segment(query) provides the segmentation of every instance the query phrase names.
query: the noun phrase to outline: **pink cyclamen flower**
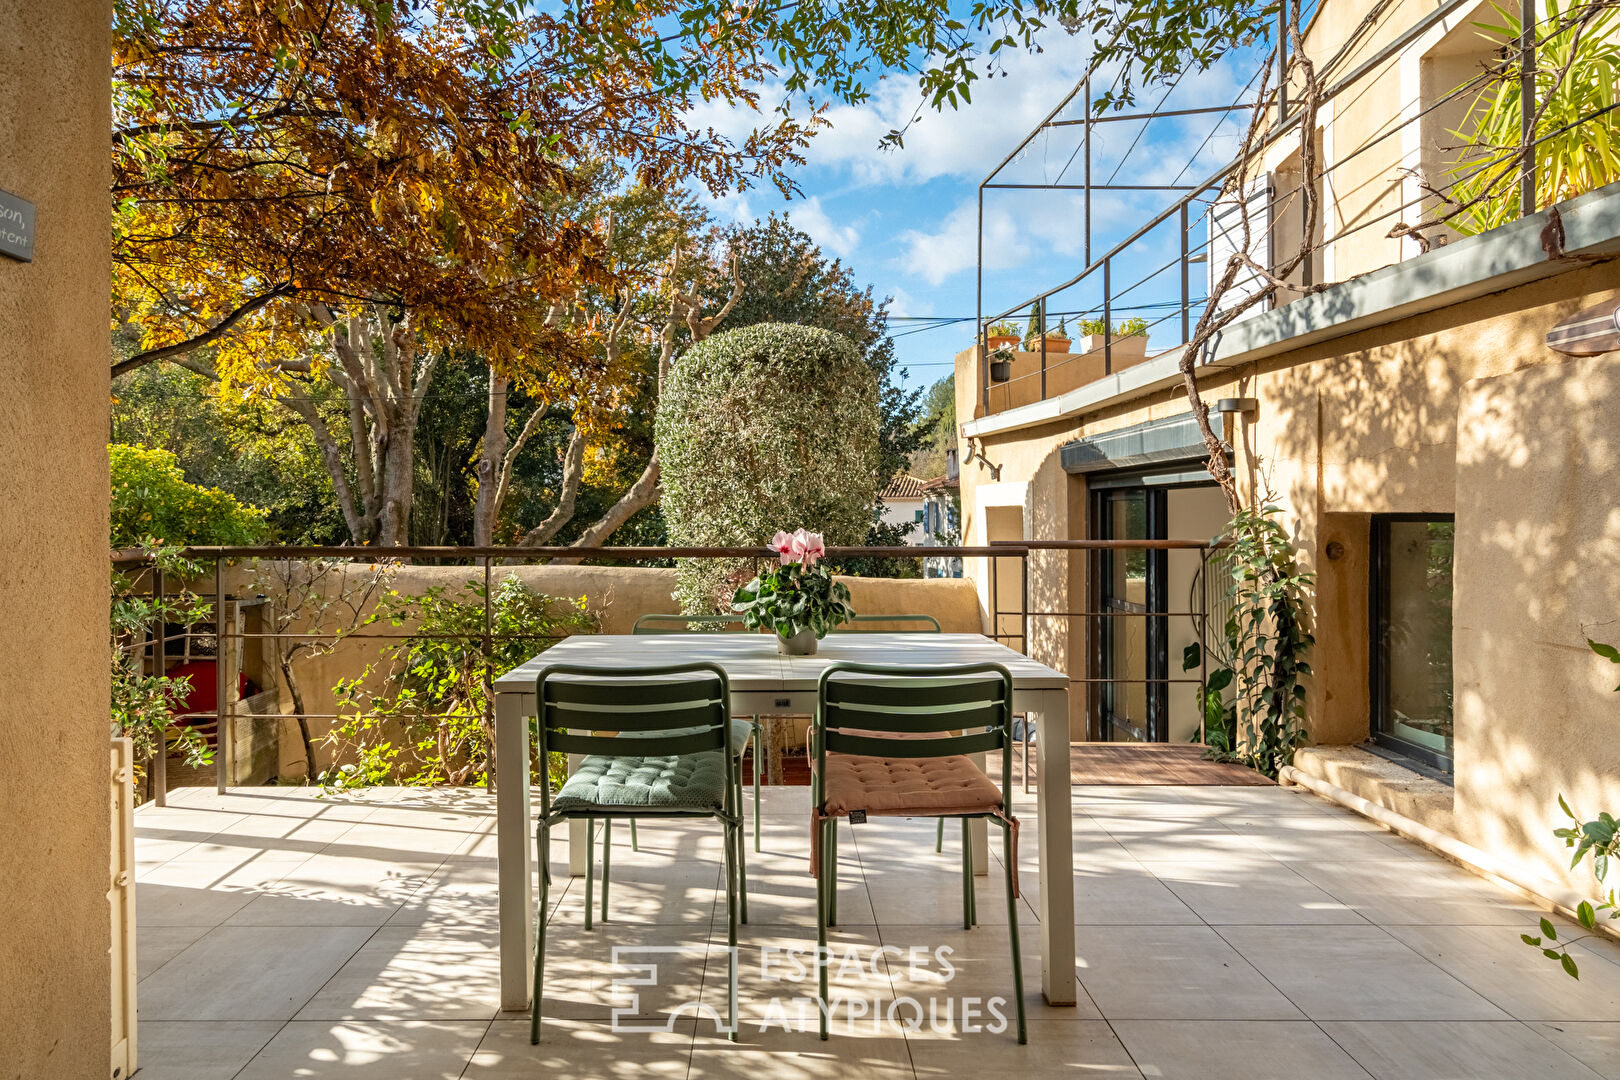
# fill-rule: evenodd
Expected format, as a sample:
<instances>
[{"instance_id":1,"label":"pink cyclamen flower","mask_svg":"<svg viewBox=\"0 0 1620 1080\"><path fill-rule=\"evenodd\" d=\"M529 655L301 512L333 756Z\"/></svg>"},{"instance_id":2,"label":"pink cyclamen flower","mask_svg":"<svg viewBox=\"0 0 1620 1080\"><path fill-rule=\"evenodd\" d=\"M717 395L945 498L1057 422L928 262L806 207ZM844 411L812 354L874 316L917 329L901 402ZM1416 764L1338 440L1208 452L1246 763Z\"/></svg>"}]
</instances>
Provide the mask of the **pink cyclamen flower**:
<instances>
[{"instance_id":1,"label":"pink cyclamen flower","mask_svg":"<svg viewBox=\"0 0 1620 1080\"><path fill-rule=\"evenodd\" d=\"M803 535L802 541L795 537L799 547L800 560L806 569L813 568L816 563L826 555L823 533L806 533L800 530Z\"/></svg>"},{"instance_id":2,"label":"pink cyclamen flower","mask_svg":"<svg viewBox=\"0 0 1620 1080\"><path fill-rule=\"evenodd\" d=\"M782 565L787 565L796 558L793 545L794 538L784 530L777 530L770 543L770 547L778 553Z\"/></svg>"}]
</instances>

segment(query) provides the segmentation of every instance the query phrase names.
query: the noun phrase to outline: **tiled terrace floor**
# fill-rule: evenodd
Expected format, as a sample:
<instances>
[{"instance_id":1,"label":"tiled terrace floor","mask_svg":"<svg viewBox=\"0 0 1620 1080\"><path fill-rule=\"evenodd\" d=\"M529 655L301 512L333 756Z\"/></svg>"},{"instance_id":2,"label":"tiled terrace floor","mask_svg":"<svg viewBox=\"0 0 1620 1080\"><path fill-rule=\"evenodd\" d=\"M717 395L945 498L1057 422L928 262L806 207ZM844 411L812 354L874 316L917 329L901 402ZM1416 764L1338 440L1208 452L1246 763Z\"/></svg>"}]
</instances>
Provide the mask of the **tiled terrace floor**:
<instances>
[{"instance_id":1,"label":"tiled terrace floor","mask_svg":"<svg viewBox=\"0 0 1620 1080\"><path fill-rule=\"evenodd\" d=\"M997 865L978 885L980 928L961 931L958 837L936 856L931 822L883 821L843 828L838 956L853 948L864 969L839 970L845 992L884 1009L895 999L935 1000L956 1022L913 1033L840 1014L829 1043L808 1032L761 1031L771 998L812 994L811 984L763 978L766 951L814 940L813 883L806 873L806 788L768 789L765 854L750 856L751 924L741 930L743 1039L731 1045L690 1018L661 1034L613 1033L609 944L684 947L660 959L661 987L643 990L643 1013L690 998L723 1005L725 924L714 828L647 825L637 855L616 829L610 931L582 932L582 882L567 880L564 843L557 842L545 1042L529 1047L526 1018L498 1013L493 802L481 792L385 790L324 800L297 789L188 790L138 814L141 1080L325 1077L425 1080L508 1077L799 1080L970 1076L1281 1080L1554 1080L1620 1076L1620 950L1607 941L1577 947L1583 977L1576 983L1518 940L1540 913L1445 861L1311 795L1274 788L1084 787L1074 793L1080 1007L1056 1010L1040 1003L1038 935L1024 934L1031 1042L1019 1048L1010 1033L959 1030L963 1001L1008 993L1007 916ZM1020 923L1034 928L1034 827L1026 828ZM941 985L935 960L911 972L909 947L950 948L954 977ZM791 976L787 961L772 953L772 973Z\"/></svg>"}]
</instances>

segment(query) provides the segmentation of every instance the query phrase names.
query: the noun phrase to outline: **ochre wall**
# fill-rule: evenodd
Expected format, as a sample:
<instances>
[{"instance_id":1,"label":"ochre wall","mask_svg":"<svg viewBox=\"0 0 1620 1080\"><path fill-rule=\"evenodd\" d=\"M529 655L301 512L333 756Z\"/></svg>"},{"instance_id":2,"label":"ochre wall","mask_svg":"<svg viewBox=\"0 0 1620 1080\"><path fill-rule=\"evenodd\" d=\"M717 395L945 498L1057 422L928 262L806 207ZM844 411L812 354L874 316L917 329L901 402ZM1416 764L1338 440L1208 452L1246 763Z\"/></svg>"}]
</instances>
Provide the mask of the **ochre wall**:
<instances>
[{"instance_id":1,"label":"ochre wall","mask_svg":"<svg viewBox=\"0 0 1620 1080\"><path fill-rule=\"evenodd\" d=\"M2 0L0 9L0 188L36 204L35 261L0 260L0 539L7 565L0 577L0 606L7 614L0 637L0 842L5 862L0 878L0 1078L82 1080L108 1075L110 1039L109 783L107 490L109 233L107 133L109 129L109 6L100 0Z\"/></svg>"},{"instance_id":2,"label":"ochre wall","mask_svg":"<svg viewBox=\"0 0 1620 1080\"><path fill-rule=\"evenodd\" d=\"M1591 812L1620 805L1620 765L1612 736L1620 701L1609 693L1620 677L1584 647L1585 635L1620 641L1620 444L1620 358L1571 361L1546 348L1542 338L1551 325L1585 307L1620 297L1620 262L1596 265L1228 371L1201 373L1205 397L1251 396L1260 403L1252 421L1233 432L1235 467L1247 496L1268 486L1282 502L1305 568L1318 574L1314 615L1318 643L1308 704L1310 734L1318 744L1358 743L1369 735L1367 587L1372 513L1455 513L1457 517L1455 663L1457 743L1456 808L1463 839L1521 862L1541 874L1577 881L1558 867L1565 851L1551 836L1561 791ZM1019 494L1028 538L1084 537L1081 481L1061 473L1057 455L1066 441L1186 412L1185 394L1171 390L1145 395L1069 421L986 437L983 452L1002 471L996 485L984 463L964 460L961 485L966 543L985 540L982 503ZM1032 563L1031 595L1066 595L1073 611L1086 602L1082 564ZM974 366L969 352L959 360L959 379ZM959 408L973 408L970 393L959 391Z\"/></svg>"},{"instance_id":3,"label":"ochre wall","mask_svg":"<svg viewBox=\"0 0 1620 1080\"><path fill-rule=\"evenodd\" d=\"M603 634L628 634L639 615L680 611L673 597L674 570L654 568L549 565L493 568L494 582L515 573L531 590L560 598L586 598L588 608L597 616ZM984 619L972 583L964 579L927 579L841 578L849 586L854 609L861 614L933 614L946 632L981 632ZM302 657L294 667L305 695L305 708L312 713L332 713L337 705L330 689L340 680L358 677L368 664L376 663L385 642L351 638L326 655ZM482 574L474 568L407 566L398 569L390 580L390 588L404 595L420 595L432 586L444 586L453 592ZM283 775L290 778L303 776L303 749L291 720L281 725ZM317 741L317 768L325 769L332 761L333 748L320 742L333 726L327 721L311 721L311 730ZM247 594L254 571L244 566L233 573L232 591ZM403 632L384 623L360 632ZM363 579L367 569L351 569L352 579ZM340 588L335 581L328 586L333 592Z\"/></svg>"}]
</instances>

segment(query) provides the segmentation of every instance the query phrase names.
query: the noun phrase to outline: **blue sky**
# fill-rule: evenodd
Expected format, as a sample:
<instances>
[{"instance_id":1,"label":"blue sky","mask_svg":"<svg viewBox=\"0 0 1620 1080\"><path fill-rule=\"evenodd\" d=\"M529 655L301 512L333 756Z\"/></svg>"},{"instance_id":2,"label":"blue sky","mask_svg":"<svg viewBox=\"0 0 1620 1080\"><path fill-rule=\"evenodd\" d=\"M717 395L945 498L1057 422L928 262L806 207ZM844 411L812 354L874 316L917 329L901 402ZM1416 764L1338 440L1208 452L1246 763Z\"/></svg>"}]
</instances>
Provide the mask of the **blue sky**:
<instances>
[{"instance_id":1,"label":"blue sky","mask_svg":"<svg viewBox=\"0 0 1620 1080\"><path fill-rule=\"evenodd\" d=\"M899 151L881 151L877 142L889 129L903 126L918 106L916 83L905 75L880 82L872 102L830 110L831 127L816 136L795 176L804 195L786 203L774 189L756 189L710 205L720 221L747 221L780 210L881 294L892 296L895 316L968 316L974 315L976 185L1067 93L1084 71L1088 51L1083 39L1072 39L1008 63L1006 76L976 83L973 103L954 112L924 112ZM986 308L1002 309L1075 274L1083 267L1083 207L1079 192L1002 191L986 195ZM1159 120L1149 127L1124 121L1098 128L1093 145L1094 178L1109 177L1134 139L1136 145L1114 179L1116 183L1163 184L1201 179L1232 155L1245 116L1236 115L1210 137L1220 118L1209 116ZM902 320L891 324L910 385L927 385L950 373L953 355L972 341L972 322L924 331ZM1079 182L1082 159L1074 155L1082 128L1070 127L1038 137L1000 179L1015 182ZM1113 192L1093 195L1093 252L1099 254L1175 199L1168 193ZM1230 103L1253 70L1237 65L1185 77L1164 102L1165 109ZM1116 288L1174 254L1176 238L1157 235L1114 274ZM717 112L702 118L723 131L746 131L758 118ZM1158 104L1167 88L1155 87L1140 94L1144 106ZM1093 302L1080 289L1067 305L1077 311ZM1082 115L1078 97L1064 117ZM1137 293L1146 303L1153 299L1151 286Z\"/></svg>"}]
</instances>

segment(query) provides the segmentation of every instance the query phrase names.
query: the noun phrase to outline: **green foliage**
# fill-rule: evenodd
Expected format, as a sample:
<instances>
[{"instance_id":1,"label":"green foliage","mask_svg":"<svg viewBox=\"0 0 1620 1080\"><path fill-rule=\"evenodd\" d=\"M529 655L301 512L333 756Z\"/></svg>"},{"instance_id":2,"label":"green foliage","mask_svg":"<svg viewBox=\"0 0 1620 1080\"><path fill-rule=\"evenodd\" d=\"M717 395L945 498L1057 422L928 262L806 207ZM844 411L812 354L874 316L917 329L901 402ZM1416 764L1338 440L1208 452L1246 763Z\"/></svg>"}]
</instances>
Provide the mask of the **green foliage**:
<instances>
[{"instance_id":1,"label":"green foliage","mask_svg":"<svg viewBox=\"0 0 1620 1080\"><path fill-rule=\"evenodd\" d=\"M1555 829L1553 834L1574 852L1569 866L1574 869L1590 856L1592 862L1592 872L1602 894L1598 905L1583 900L1577 908L1577 920L1585 930L1596 930L1598 917L1602 915L1611 920L1620 918L1620 841L1620 822L1609 812L1601 812L1596 819L1583 821L1560 795L1559 807L1572 823L1572 827ZM1522 933L1521 938L1526 944L1540 949L1549 959L1557 961L1569 976L1579 979L1578 965L1567 949L1579 939L1558 943L1556 928L1544 917L1540 926L1542 937ZM1620 649L1588 638L1587 643L1592 652L1614 664L1620 665ZM1556 948L1544 944L1543 939L1558 944ZM1620 685L1614 691L1620 694Z\"/></svg>"},{"instance_id":2,"label":"green foliage","mask_svg":"<svg viewBox=\"0 0 1620 1080\"><path fill-rule=\"evenodd\" d=\"M111 634L111 720L120 735L132 740L137 768L144 773L146 764L170 741L188 766L206 765L212 760L212 752L202 737L191 727L173 728L173 714L183 709L190 692L189 677L171 678L151 671L145 656L149 637L162 637L165 623L188 624L209 619L212 607L188 591L171 587L160 600L151 596L150 569L160 570L171 583L202 574L202 565L180 558L178 546L145 545L151 567L129 573L113 567L111 578L110 630Z\"/></svg>"},{"instance_id":3,"label":"green foliage","mask_svg":"<svg viewBox=\"0 0 1620 1080\"><path fill-rule=\"evenodd\" d=\"M828 545L860 544L869 531L877 492L879 412L876 377L852 344L839 334L803 326L765 324L720 332L687 351L673 367L656 420L656 445L662 468L662 506L672 544L683 546L763 545L782 522L800 522L825 534ZM745 561L679 560L676 591L685 613L710 613L724 610L739 583L750 577Z\"/></svg>"},{"instance_id":4,"label":"green foliage","mask_svg":"<svg viewBox=\"0 0 1620 1080\"><path fill-rule=\"evenodd\" d=\"M1220 704L1221 725L1230 732L1226 754L1274 779L1304 740L1305 680L1311 673L1307 658L1315 640L1308 628L1308 593L1314 577L1296 566L1293 543L1279 520L1282 508L1268 501L1261 506L1245 508L1232 519L1224 533L1226 564L1230 569L1231 613L1224 631L1229 657L1224 667L1231 674L1219 690L1233 689L1232 713ZM1206 718L1215 712L1215 703L1205 700Z\"/></svg>"},{"instance_id":5,"label":"green foliage","mask_svg":"<svg viewBox=\"0 0 1620 1080\"><path fill-rule=\"evenodd\" d=\"M1534 150L1537 204L1546 207L1620 179L1620 142L1613 113L1583 119L1613 106L1620 95L1620 9L1596 7L1582 14L1577 6L1562 16L1556 0L1547 0L1543 19L1535 28L1541 40L1534 60L1536 101L1548 103L1534 131L1540 141ZM1499 23L1475 23L1485 38L1510 58L1472 101L1461 128L1449 133L1464 143L1462 155L1450 162L1447 174L1456 178L1449 195L1458 204L1483 196L1481 201L1450 220L1452 227L1469 236L1519 218L1519 158L1512 152L1521 145L1521 81L1516 49L1523 23L1518 15L1493 4ZM1554 33L1564 21L1582 21L1578 41L1574 28ZM1567 63L1569 70L1560 82L1557 77Z\"/></svg>"},{"instance_id":6,"label":"green foliage","mask_svg":"<svg viewBox=\"0 0 1620 1080\"><path fill-rule=\"evenodd\" d=\"M1127 337L1148 335L1148 324L1144 318L1136 316L1115 324L1111 335L1116 339ZM1077 329L1082 335L1101 336L1107 331L1107 324L1101 318L1088 318L1077 321Z\"/></svg>"},{"instance_id":7,"label":"green foliage","mask_svg":"<svg viewBox=\"0 0 1620 1080\"><path fill-rule=\"evenodd\" d=\"M825 564L807 569L800 561L769 568L737 590L732 603L733 610L743 614L745 624L750 630L768 629L785 639L811 628L819 639L838 626L851 620L855 614L847 587L836 581Z\"/></svg>"},{"instance_id":8,"label":"green foliage","mask_svg":"<svg viewBox=\"0 0 1620 1080\"><path fill-rule=\"evenodd\" d=\"M484 783L493 757L492 682L568 635L595 633L598 626L584 599L560 599L531 591L514 573L495 584L489 600L491 643L486 657L484 642L484 583L474 578L454 593L439 585L416 597L388 591L367 621L400 626L415 624L410 636L383 649L380 672L373 666L334 687L341 711L354 710L332 733L331 740L348 751L353 760L332 768L323 782L330 787L355 787L387 782L419 785ZM379 690L366 688L379 674L382 680Z\"/></svg>"},{"instance_id":9,"label":"green foliage","mask_svg":"<svg viewBox=\"0 0 1620 1080\"><path fill-rule=\"evenodd\" d=\"M848 338L876 377L880 415L877 491L882 491L907 468L909 457L925 443L931 429L918 424L922 390L908 389L894 378L897 361L888 328L888 301L875 298L871 285L861 289L841 260L828 260L810 237L774 214L732 234L733 249L738 255L738 273L746 286L743 296L721 326L726 330L765 323L787 323L829 330ZM730 282L718 281L711 286L709 301L714 310L722 304ZM883 542L875 531L864 542L875 545Z\"/></svg>"},{"instance_id":10,"label":"green foliage","mask_svg":"<svg viewBox=\"0 0 1620 1080\"><path fill-rule=\"evenodd\" d=\"M133 547L154 536L157 544L190 545L244 545L261 539L265 530L264 511L244 506L228 493L187 482L171 452L117 444L108 444L111 472L111 544L114 549Z\"/></svg>"},{"instance_id":11,"label":"green foliage","mask_svg":"<svg viewBox=\"0 0 1620 1080\"><path fill-rule=\"evenodd\" d=\"M1002 320L989 325L986 329L986 336L1012 336L1017 337L1021 335L1021 331L1016 323L1010 320Z\"/></svg>"},{"instance_id":12,"label":"green foliage","mask_svg":"<svg viewBox=\"0 0 1620 1080\"><path fill-rule=\"evenodd\" d=\"M246 505L265 509L267 517L266 541L295 544L334 544L348 541L348 533L332 491L332 483L308 426L284 405L264 395L221 395L213 381L175 364L153 364L119 377L114 384L112 442L172 451L187 482L225 491ZM326 394L316 405L333 430L343 430L349 421L343 403Z\"/></svg>"},{"instance_id":13,"label":"green foliage","mask_svg":"<svg viewBox=\"0 0 1620 1080\"><path fill-rule=\"evenodd\" d=\"M1235 702L1230 699L1227 692L1236 676L1229 663L1216 660L1212 654L1210 658L1216 665L1207 670L1205 684L1200 691L1202 699L1204 756L1213 761L1238 761L1235 746L1238 726ZM1200 642L1196 641L1186 646L1183 655L1183 672L1200 669L1206 652ZM1190 739L1195 742L1199 740L1199 733L1195 732ZM1229 641L1227 655L1231 655L1233 643ZM1228 622L1228 629L1235 629L1235 624Z\"/></svg>"}]
</instances>

